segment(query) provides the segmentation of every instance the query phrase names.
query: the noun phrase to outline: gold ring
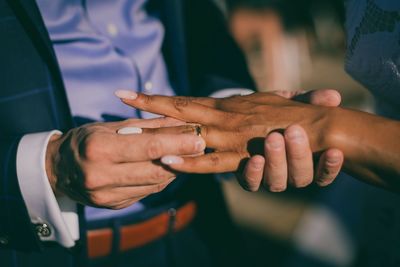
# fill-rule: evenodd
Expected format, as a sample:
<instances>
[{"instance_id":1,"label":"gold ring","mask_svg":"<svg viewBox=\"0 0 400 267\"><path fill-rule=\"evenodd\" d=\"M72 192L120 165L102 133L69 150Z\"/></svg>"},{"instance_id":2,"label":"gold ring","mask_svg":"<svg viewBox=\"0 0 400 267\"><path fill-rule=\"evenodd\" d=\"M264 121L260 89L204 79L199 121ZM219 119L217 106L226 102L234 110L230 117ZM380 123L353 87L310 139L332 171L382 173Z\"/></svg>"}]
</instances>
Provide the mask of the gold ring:
<instances>
[{"instance_id":1,"label":"gold ring","mask_svg":"<svg viewBox=\"0 0 400 267\"><path fill-rule=\"evenodd\" d=\"M201 134L202 130L200 125L196 125L195 127L196 135L200 137L203 136Z\"/></svg>"}]
</instances>

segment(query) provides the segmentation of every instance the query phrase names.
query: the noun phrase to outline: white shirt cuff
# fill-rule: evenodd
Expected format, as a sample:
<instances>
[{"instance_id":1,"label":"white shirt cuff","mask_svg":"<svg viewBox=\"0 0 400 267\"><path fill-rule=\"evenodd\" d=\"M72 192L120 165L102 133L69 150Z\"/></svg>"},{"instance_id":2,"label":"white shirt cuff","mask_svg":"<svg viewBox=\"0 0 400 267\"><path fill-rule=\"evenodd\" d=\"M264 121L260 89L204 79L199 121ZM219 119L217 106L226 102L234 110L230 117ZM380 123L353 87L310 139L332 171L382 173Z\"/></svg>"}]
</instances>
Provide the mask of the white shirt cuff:
<instances>
[{"instance_id":1,"label":"white shirt cuff","mask_svg":"<svg viewBox=\"0 0 400 267\"><path fill-rule=\"evenodd\" d=\"M20 189L31 219L32 223L37 224L46 224L50 229L50 235L37 233L42 241L55 241L65 247L73 247L75 243L79 238L79 223L76 202L66 197L56 197L49 183L45 167L45 161L47 146L51 136L55 134L63 134L58 131L47 132L24 135L19 143L17 153L17 173Z\"/></svg>"}]
</instances>

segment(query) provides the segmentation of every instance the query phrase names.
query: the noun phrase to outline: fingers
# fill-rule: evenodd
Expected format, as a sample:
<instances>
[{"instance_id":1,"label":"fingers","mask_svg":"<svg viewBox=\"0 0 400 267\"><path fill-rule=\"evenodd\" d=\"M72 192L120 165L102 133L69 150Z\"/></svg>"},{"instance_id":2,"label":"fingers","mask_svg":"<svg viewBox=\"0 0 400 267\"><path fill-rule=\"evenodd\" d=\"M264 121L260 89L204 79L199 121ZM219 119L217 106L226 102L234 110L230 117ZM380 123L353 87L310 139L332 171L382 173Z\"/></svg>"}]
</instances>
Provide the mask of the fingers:
<instances>
[{"instance_id":1,"label":"fingers","mask_svg":"<svg viewBox=\"0 0 400 267\"><path fill-rule=\"evenodd\" d=\"M331 107L336 107L340 105L341 101L341 96L339 92L335 90L331 89L323 89L319 90L316 90L294 96L294 100L298 101L315 105Z\"/></svg>"},{"instance_id":2,"label":"fingers","mask_svg":"<svg viewBox=\"0 0 400 267\"><path fill-rule=\"evenodd\" d=\"M110 159L115 162L128 162L145 161L158 159L165 155L173 154L178 155L190 155L203 152L205 148L205 142L201 137L188 134L141 134L137 135L114 135L115 142L108 141L103 141L104 144L92 147L109 155Z\"/></svg>"},{"instance_id":3,"label":"fingers","mask_svg":"<svg viewBox=\"0 0 400 267\"><path fill-rule=\"evenodd\" d=\"M298 125L291 125L286 129L284 134L288 163L288 179L289 183L296 187L304 187L308 185L312 182L313 178L313 164L312 153L307 135L303 128Z\"/></svg>"},{"instance_id":4,"label":"fingers","mask_svg":"<svg viewBox=\"0 0 400 267\"><path fill-rule=\"evenodd\" d=\"M140 128L153 128L168 127L181 126L186 124L187 123L173 118L167 117L160 117L162 118L144 119L128 119L123 121L107 123L107 126L113 130L115 132L117 132L122 129L127 128L135 127Z\"/></svg>"},{"instance_id":5,"label":"fingers","mask_svg":"<svg viewBox=\"0 0 400 267\"><path fill-rule=\"evenodd\" d=\"M263 176L265 161L264 157L259 155L255 155L249 159L245 167L243 174L238 176L239 183L241 184L244 189L253 192L258 191L259 188L262 180Z\"/></svg>"},{"instance_id":6,"label":"fingers","mask_svg":"<svg viewBox=\"0 0 400 267\"><path fill-rule=\"evenodd\" d=\"M220 130L214 127L201 126L196 124L184 124L186 125L172 127L154 128L147 128L127 127L119 129L118 132L120 134L141 134L141 133L154 135L159 134L183 134L200 135L204 139L206 143L208 148L215 149L219 151L224 151L231 150L238 145L237 135L230 131L226 131ZM199 134L198 129L201 129Z\"/></svg>"},{"instance_id":7,"label":"fingers","mask_svg":"<svg viewBox=\"0 0 400 267\"><path fill-rule=\"evenodd\" d=\"M317 169L316 176L315 180L318 185L322 186L326 186L332 183L339 173L344 161L344 157L343 152L337 149L329 149L321 155Z\"/></svg>"},{"instance_id":8,"label":"fingers","mask_svg":"<svg viewBox=\"0 0 400 267\"><path fill-rule=\"evenodd\" d=\"M112 177L114 177L112 182L114 186L112 187L122 187L137 186L154 185L162 183L176 176L176 173L170 170L168 170L160 164L156 164L150 161L145 162L129 163L116 164L112 169L113 170L104 171L104 173L112 173ZM109 177L104 177L104 179L109 179Z\"/></svg>"},{"instance_id":9,"label":"fingers","mask_svg":"<svg viewBox=\"0 0 400 267\"><path fill-rule=\"evenodd\" d=\"M126 207L128 202L129 203L136 201L142 198L151 194L160 192L166 188L175 178L172 178L160 184L143 186L121 187L117 187L111 190L108 188L106 189L93 191L89 192L89 200L91 204L100 207L114 208L115 209Z\"/></svg>"},{"instance_id":10,"label":"fingers","mask_svg":"<svg viewBox=\"0 0 400 267\"><path fill-rule=\"evenodd\" d=\"M304 132L300 141L289 138L288 137L295 127L291 127L285 134L286 139L280 133L274 132L268 135L265 140L265 166L263 182L265 188L272 192L277 192L284 191L287 186L288 172L290 175L290 183L297 187L303 187L311 183L313 170L312 152L307 141L307 137ZM343 153L337 149L329 149L321 155L314 180L319 186L326 186L332 183L339 173L344 161ZM242 175L238 177L240 183L244 189L251 191L258 191L260 172L257 168L253 168L252 157L248 162ZM261 164L262 160L256 160Z\"/></svg>"},{"instance_id":11,"label":"fingers","mask_svg":"<svg viewBox=\"0 0 400 267\"><path fill-rule=\"evenodd\" d=\"M197 135L197 125L193 124L187 124L185 125L172 127L154 128L144 128L142 129L143 133L152 134L186 134Z\"/></svg>"},{"instance_id":12,"label":"fingers","mask_svg":"<svg viewBox=\"0 0 400 267\"><path fill-rule=\"evenodd\" d=\"M212 153L206 154L202 156L196 157L184 158L176 156L166 156L161 159L161 162L174 170L179 172L192 173L216 173L233 172L239 169L242 160L246 159L238 153L234 152L221 152L219 153Z\"/></svg>"},{"instance_id":13,"label":"fingers","mask_svg":"<svg viewBox=\"0 0 400 267\"><path fill-rule=\"evenodd\" d=\"M123 102L131 106L145 111L168 116L171 117L188 122L212 125L219 125L227 116L226 112L202 105L193 101L189 98L183 97L172 97L166 96L137 94L136 99L128 98L122 98Z\"/></svg>"},{"instance_id":14,"label":"fingers","mask_svg":"<svg viewBox=\"0 0 400 267\"><path fill-rule=\"evenodd\" d=\"M174 118L168 117L160 117L162 118L144 119L137 120L135 119L129 119L123 122L127 126L132 126L146 128L152 128L169 127L185 125L187 123Z\"/></svg>"},{"instance_id":15,"label":"fingers","mask_svg":"<svg viewBox=\"0 0 400 267\"><path fill-rule=\"evenodd\" d=\"M285 190L287 186L288 176L288 166L286 157L285 144L285 140L283 136L279 133L273 132L266 137L264 147L265 154L266 160L264 176L264 186L268 189L273 192L280 192ZM297 169L291 171L293 177L297 178L299 174L296 173ZM290 149L298 149L295 147L290 147ZM288 145L292 146L292 143L288 143ZM296 164L295 162L296 167L298 168Z\"/></svg>"}]
</instances>

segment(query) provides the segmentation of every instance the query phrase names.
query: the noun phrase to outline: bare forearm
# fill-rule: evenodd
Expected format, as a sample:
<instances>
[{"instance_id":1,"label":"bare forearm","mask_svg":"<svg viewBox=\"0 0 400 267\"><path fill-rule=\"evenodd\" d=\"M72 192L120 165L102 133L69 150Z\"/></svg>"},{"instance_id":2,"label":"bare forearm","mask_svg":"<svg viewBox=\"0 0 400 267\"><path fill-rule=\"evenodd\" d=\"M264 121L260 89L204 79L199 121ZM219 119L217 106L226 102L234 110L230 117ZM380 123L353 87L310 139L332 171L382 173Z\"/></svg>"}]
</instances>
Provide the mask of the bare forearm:
<instances>
[{"instance_id":1,"label":"bare forearm","mask_svg":"<svg viewBox=\"0 0 400 267\"><path fill-rule=\"evenodd\" d=\"M328 138L327 147L335 147L340 149L344 152L345 158L344 168L346 172L366 182L396 191L400 191L400 144L399 140L400 134L400 122L362 112L345 109L338 109L333 112L332 128L330 127L331 133L328 134Z\"/></svg>"}]
</instances>

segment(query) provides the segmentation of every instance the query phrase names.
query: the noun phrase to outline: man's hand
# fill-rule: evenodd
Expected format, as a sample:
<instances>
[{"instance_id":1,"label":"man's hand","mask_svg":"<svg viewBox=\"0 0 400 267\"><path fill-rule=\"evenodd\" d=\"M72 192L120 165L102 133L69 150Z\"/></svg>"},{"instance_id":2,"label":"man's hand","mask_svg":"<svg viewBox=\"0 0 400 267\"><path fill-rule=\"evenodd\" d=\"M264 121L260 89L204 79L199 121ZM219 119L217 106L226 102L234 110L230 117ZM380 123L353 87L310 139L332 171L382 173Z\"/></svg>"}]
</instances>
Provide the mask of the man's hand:
<instances>
[{"instance_id":1,"label":"man's hand","mask_svg":"<svg viewBox=\"0 0 400 267\"><path fill-rule=\"evenodd\" d=\"M265 93L256 93L248 96L237 96L223 99L151 96L140 94L130 99L122 99L125 103L140 109L177 118L181 120L202 125L202 135L205 139L209 148L213 148L214 152L195 158L188 158L184 160L172 157L165 159L171 168L179 171L201 173L212 173L236 171L250 156L264 154L264 136L277 132L289 131L285 134L293 143L298 143L305 132L309 137L309 145L313 153L317 154L329 149L327 140L333 137L334 132L330 131L335 114L333 108L305 104L285 99L276 95ZM304 173L305 178L301 181L292 178L292 172L289 172L287 180L297 182L297 186L304 186L312 180L312 174ZM293 151L287 151L295 159L302 159ZM306 161L312 165L311 155ZM278 137L274 133L272 137Z\"/></svg>"},{"instance_id":2,"label":"man's hand","mask_svg":"<svg viewBox=\"0 0 400 267\"><path fill-rule=\"evenodd\" d=\"M283 133L277 132L273 132L267 135L264 141L264 157L260 155L255 155L250 158L245 167L243 173L237 173L238 180L244 189L251 191L257 191L261 185L273 192L280 192L285 190L289 184L295 187L303 187L309 184L314 180L319 186L326 186L333 182L340 170L344 160L342 152L337 149L331 148L323 152L319 158L315 174L314 173L313 157L307 134L301 126L297 125L293 125L285 129ZM290 98L316 105L336 107L340 104L341 100L340 94L334 90L319 90L306 93L302 92L273 92L285 98ZM289 137L295 135L296 130L299 134L299 138L294 140Z\"/></svg>"},{"instance_id":3,"label":"man's hand","mask_svg":"<svg viewBox=\"0 0 400 267\"><path fill-rule=\"evenodd\" d=\"M152 128L177 126L184 124L177 120L169 118L161 118L149 120L137 120L133 119L115 123L98 123L85 125L71 130L62 136L53 136L48 146L46 157L46 169L51 186L56 194L64 194L81 203L92 206L118 209L126 207L150 194L163 190L176 176L175 172L162 166L158 161L162 156L170 154L185 155L199 154L205 150L205 143L202 138L194 135L193 126L181 126L181 132L176 134L160 133L126 134L117 134L118 130L127 127L141 127Z\"/></svg>"}]
</instances>

